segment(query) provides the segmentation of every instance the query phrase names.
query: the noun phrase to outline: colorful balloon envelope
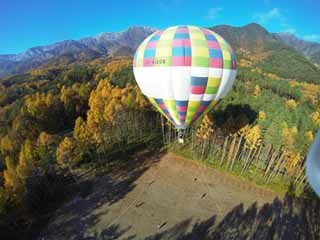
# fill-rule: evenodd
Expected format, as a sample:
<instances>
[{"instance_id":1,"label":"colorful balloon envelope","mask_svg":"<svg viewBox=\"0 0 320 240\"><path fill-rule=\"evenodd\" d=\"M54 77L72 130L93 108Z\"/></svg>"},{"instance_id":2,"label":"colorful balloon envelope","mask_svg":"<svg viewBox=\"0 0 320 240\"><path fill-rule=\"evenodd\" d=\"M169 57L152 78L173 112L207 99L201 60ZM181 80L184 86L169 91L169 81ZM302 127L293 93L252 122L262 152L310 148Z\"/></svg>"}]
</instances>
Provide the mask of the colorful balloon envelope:
<instances>
[{"instance_id":1,"label":"colorful balloon envelope","mask_svg":"<svg viewBox=\"0 0 320 240\"><path fill-rule=\"evenodd\" d=\"M162 31L158 31L150 35L141 43L136 52L134 58L134 72L135 78L140 88L150 101L156 108L161 113L179 129L186 129L193 123L208 111L222 98L229 92L233 84L236 74L236 62L235 55L229 44L219 35L212 31L204 28L193 26L173 26Z\"/></svg>"},{"instance_id":2,"label":"colorful balloon envelope","mask_svg":"<svg viewBox=\"0 0 320 240\"><path fill-rule=\"evenodd\" d=\"M320 131L319 131L316 137L309 153L307 157L306 166L306 172L308 181L313 189L320 198Z\"/></svg>"}]
</instances>

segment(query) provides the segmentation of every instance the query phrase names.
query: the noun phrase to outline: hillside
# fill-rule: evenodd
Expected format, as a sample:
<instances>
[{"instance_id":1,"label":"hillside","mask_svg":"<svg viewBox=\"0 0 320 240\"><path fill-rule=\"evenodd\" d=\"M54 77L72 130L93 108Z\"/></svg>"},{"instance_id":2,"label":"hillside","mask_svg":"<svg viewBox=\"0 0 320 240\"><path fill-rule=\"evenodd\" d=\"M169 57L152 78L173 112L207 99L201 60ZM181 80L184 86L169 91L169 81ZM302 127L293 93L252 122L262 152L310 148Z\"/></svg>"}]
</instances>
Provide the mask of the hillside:
<instances>
[{"instance_id":1,"label":"hillside","mask_svg":"<svg viewBox=\"0 0 320 240\"><path fill-rule=\"evenodd\" d=\"M318 83L320 82L320 69L316 66L299 52L293 48L287 45L273 34L270 33L258 24L253 23L242 27L234 27L226 25L217 26L212 28L210 28L223 36L233 47L236 51L238 62L247 62L252 67L259 67L268 72L278 75L283 78L294 79L298 81L302 81Z\"/></svg>"},{"instance_id":2,"label":"hillside","mask_svg":"<svg viewBox=\"0 0 320 240\"><path fill-rule=\"evenodd\" d=\"M132 194L137 195L141 186L132 169L119 181L113 181L106 173L121 174L117 169L122 166L128 166L136 159L134 153L145 148L156 155L162 147L186 156L221 171L226 171L283 194L287 190L290 183L294 183L294 191L301 192L307 185L304 173L304 158L320 122L319 105L317 95L319 91L319 85L287 80L255 68L239 65L238 76L233 90L204 120L192 128L184 146L175 146L176 132L168 122L163 123L159 115L149 104L136 86L132 71L132 58L121 58L62 66L49 65L45 68L35 69L30 73L8 78L0 84L0 180L0 231L4 235L1 239L17 239L23 234L28 239L34 239L49 218L53 220L44 236L58 233L65 236L83 234L89 225L101 235L118 234L117 228L101 233L105 229L93 222L111 215L108 225L119 213L116 209L113 216L109 204L118 204L124 207L132 203ZM146 180L151 189L156 191L155 195L142 194L139 202L134 202L134 209L138 211L146 208L158 209L156 193L160 190L178 192L166 186L170 180L166 175L153 184L151 178ZM189 178L189 185L180 191L193 191L189 188L192 182L197 190L195 197L202 203L210 198L204 184L199 189L196 177ZM153 217L160 215L145 231L145 235L152 228L167 221L169 213L155 210ZM62 210L68 216L62 215L63 223L56 225L62 218L55 218L54 210L67 201L71 208L71 212ZM92 188L85 177L88 172L94 174L94 182L104 178L103 185L94 184L98 188ZM122 217L118 224L130 224L137 221ZM299 227L320 220L316 214L313 219L300 223ZM162 229L168 230L181 219L174 219ZM210 205L218 201L210 201L206 212L216 211ZM284 212L274 218L274 226L279 226L278 221ZM294 210L306 212L298 202ZM246 190L242 190L230 199L237 198ZM228 235L228 231L224 232L217 228L216 233ZM219 204L224 205L227 200L219 198ZM267 235L274 233L273 228L269 227ZM220 187L234 192L235 188L224 188L224 183ZM258 222L264 223L259 216L254 214ZM132 168L141 174L140 170L133 164ZM177 181L173 180L172 187L177 188ZM252 231L262 234L258 227ZM183 211L186 215L194 213L188 208L190 212ZM232 203L223 212L228 212ZM249 232L251 223L246 223ZM299 233L300 237L310 233ZM181 181L181 186L185 186L185 181ZM126 196L125 191L133 191ZM307 213L315 208L309 207ZM287 236L291 232L281 233ZM140 218L147 222L148 218Z\"/></svg>"},{"instance_id":3,"label":"hillside","mask_svg":"<svg viewBox=\"0 0 320 240\"><path fill-rule=\"evenodd\" d=\"M95 37L89 37L78 40L68 40L50 45L31 48L24 52L18 54L4 55L0 55L0 77L12 74L22 73L40 66L50 61L59 60L59 58L66 58L68 63L72 63L78 61L86 61L105 56L132 55L139 43L150 34L156 30L148 27L131 27L124 31L112 33L103 33Z\"/></svg>"},{"instance_id":4,"label":"hillside","mask_svg":"<svg viewBox=\"0 0 320 240\"><path fill-rule=\"evenodd\" d=\"M279 39L286 43L287 45L292 47L296 49L298 51L302 53L312 61L317 64L320 65L320 43L307 41L297 38L294 34L288 33L275 33L274 35Z\"/></svg>"},{"instance_id":5,"label":"hillside","mask_svg":"<svg viewBox=\"0 0 320 240\"><path fill-rule=\"evenodd\" d=\"M320 70L308 59L302 54L306 54L311 60L315 60L320 57L317 44L309 45L304 44L303 47L299 47L279 35L270 33L260 25L253 23L240 27L234 27L226 25L221 25L210 28L225 38L233 47L236 51L238 62L242 60L250 63L251 67L259 67L270 73L276 74L283 78L292 79L299 81L316 82L320 82ZM77 62L86 62L95 59L118 56L132 56L139 43L147 36L156 30L149 27L131 27L124 31L112 33L103 33L95 37L89 37L78 40L68 40L50 45L46 46L32 48L22 53L14 55L0 55L0 77L13 74L22 73L41 66L59 64L65 65ZM295 43L299 40L295 39Z\"/></svg>"},{"instance_id":6,"label":"hillside","mask_svg":"<svg viewBox=\"0 0 320 240\"><path fill-rule=\"evenodd\" d=\"M318 239L320 235L319 229L313 229L312 225L319 226L320 211L310 215L319 205L308 187L305 172L305 157L320 125L318 71L309 60L292 48L287 46L257 24L241 27L220 26L215 30L232 43L237 52L238 69L237 78L231 92L211 111L189 129L184 144L176 144L177 133L173 126L156 111L142 94L134 79L131 56L109 56L80 60L73 54L47 60L43 65L28 72L2 78L0 84L0 232L0 239L18 239L23 235L27 239L35 239L48 220L53 218L56 209L68 202L72 208L70 214L79 213L78 218L67 214L57 231L62 234L69 231L82 235L81 229L87 229L86 223L95 226L95 221L107 216L110 205L118 203L126 209L128 202L132 202L132 194L127 195L131 200L126 199L126 192L138 193L133 188L139 189L137 176L143 177L145 168L130 164L145 158L134 155L142 151L148 151L159 156L162 150L169 151L221 172L227 172L261 187L268 188L282 196L286 191L295 201L285 199L283 209L277 200L271 206L257 210L254 204L248 214L252 215L257 228L251 228L252 222L245 222L244 229L252 234L286 236L293 231L282 232L282 222L290 218L290 224L299 222L298 239ZM229 234L230 225L237 227L247 213L235 211L226 216L227 224L219 223L216 234ZM152 189L170 190L166 185L170 180L166 176L157 184L147 177L147 184ZM87 180L88 174L94 177L93 181L104 179L95 192ZM110 41L123 38L124 43L135 37L123 34L106 37ZM183 191L197 185L201 180L197 176L189 179L189 184ZM134 204L136 210L158 205L151 202ZM197 199L201 202L209 196L198 189ZM117 50L125 54L130 48L123 43ZM129 172L122 172L123 166L131 167L138 172L136 176L131 168ZM174 219L163 231L169 230L176 223ZM275 215L261 218L266 211ZM297 221L296 212L305 213ZM113 175L119 176L120 181L113 181ZM137 44L139 36L131 44ZM183 199L176 204L185 204ZM220 204L227 202L220 198ZM161 218L160 226L166 220ZM111 218L119 213L115 211ZM207 212L212 210L209 205ZM260 226L267 231L261 231ZM216 239L229 239L221 237Z\"/></svg>"}]
</instances>

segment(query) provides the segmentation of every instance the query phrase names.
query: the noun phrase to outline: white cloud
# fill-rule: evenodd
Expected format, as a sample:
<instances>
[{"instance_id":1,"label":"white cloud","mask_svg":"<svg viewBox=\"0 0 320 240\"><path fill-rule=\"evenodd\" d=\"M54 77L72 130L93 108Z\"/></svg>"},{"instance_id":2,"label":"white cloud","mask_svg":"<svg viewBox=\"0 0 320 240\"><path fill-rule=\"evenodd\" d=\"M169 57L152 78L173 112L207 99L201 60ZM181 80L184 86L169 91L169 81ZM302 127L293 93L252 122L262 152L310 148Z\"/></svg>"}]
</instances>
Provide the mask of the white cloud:
<instances>
[{"instance_id":1,"label":"white cloud","mask_svg":"<svg viewBox=\"0 0 320 240\"><path fill-rule=\"evenodd\" d=\"M282 13L278 8L274 8L270 10L269 11L260 13L256 13L253 15L253 19L259 23L264 24L265 24L271 21L276 20L280 21L281 25L282 24L286 23L286 19Z\"/></svg>"},{"instance_id":2,"label":"white cloud","mask_svg":"<svg viewBox=\"0 0 320 240\"><path fill-rule=\"evenodd\" d=\"M286 17L283 13L283 11L278 8L273 8L266 12L255 13L253 16L253 20L254 20L261 24L276 25L281 27L282 28L281 32L285 32L295 34L297 34L297 32L295 28L290 24L288 22Z\"/></svg>"},{"instance_id":3,"label":"white cloud","mask_svg":"<svg viewBox=\"0 0 320 240\"><path fill-rule=\"evenodd\" d=\"M222 9L221 7L216 7L214 8L210 8L206 16L204 17L211 20L218 18L216 17L219 17L220 13L221 13Z\"/></svg>"},{"instance_id":4,"label":"white cloud","mask_svg":"<svg viewBox=\"0 0 320 240\"><path fill-rule=\"evenodd\" d=\"M297 32L295 28L290 27L288 28L283 30L283 32L294 34L298 33Z\"/></svg>"},{"instance_id":5,"label":"white cloud","mask_svg":"<svg viewBox=\"0 0 320 240\"><path fill-rule=\"evenodd\" d=\"M320 35L318 34L313 34L309 35L306 35L302 37L304 40L316 42L320 42Z\"/></svg>"},{"instance_id":6,"label":"white cloud","mask_svg":"<svg viewBox=\"0 0 320 240\"><path fill-rule=\"evenodd\" d=\"M255 13L252 18L257 22L261 24L266 24L271 25L276 24L282 28L281 32L285 32L289 33L294 34L300 38L304 39L304 40L316 42L320 42L320 34L313 34L302 36L298 33L296 29L290 24L289 24L287 19L285 15L284 16L283 11L278 8L273 8L268 11L265 12Z\"/></svg>"}]
</instances>

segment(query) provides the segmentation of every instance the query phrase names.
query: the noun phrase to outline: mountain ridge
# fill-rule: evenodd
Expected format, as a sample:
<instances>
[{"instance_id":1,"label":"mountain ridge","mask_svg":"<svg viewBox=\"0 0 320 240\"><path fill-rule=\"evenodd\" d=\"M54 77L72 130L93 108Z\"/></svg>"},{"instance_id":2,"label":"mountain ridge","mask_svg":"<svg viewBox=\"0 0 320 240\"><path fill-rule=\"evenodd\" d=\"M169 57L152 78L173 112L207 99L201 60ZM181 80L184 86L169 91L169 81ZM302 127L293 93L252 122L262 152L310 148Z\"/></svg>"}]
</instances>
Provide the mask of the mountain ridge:
<instances>
[{"instance_id":1,"label":"mountain ridge","mask_svg":"<svg viewBox=\"0 0 320 240\"><path fill-rule=\"evenodd\" d=\"M32 47L23 52L16 54L4 54L0 55L0 77L7 75L21 73L32 69L49 60L67 55L70 55L73 59L82 58L88 60L108 55L117 55L117 51L128 47L128 51L131 55L135 49L142 40L156 30L155 28L134 26L120 32L108 32L102 33L94 37L87 37L76 40L66 40L48 45ZM81 54L81 53L89 52L91 54Z\"/></svg>"},{"instance_id":2,"label":"mountain ridge","mask_svg":"<svg viewBox=\"0 0 320 240\"><path fill-rule=\"evenodd\" d=\"M68 58L70 63L77 61L87 61L106 56L132 56L136 48L142 40L158 29L144 26L132 26L125 30L118 32L105 32L92 37L85 37L78 40L66 40L49 45L33 47L23 52L16 54L4 54L0 55L0 77L21 73L34 69L50 61L51 62L62 57ZM218 25L210 28L222 36L236 49L246 50L254 56L259 55L264 55L264 59L269 54L276 56L275 65L279 59L283 60L284 56L279 57L279 53L273 49L277 49L285 54L291 55L303 64L313 71L317 71L308 63L308 59L304 60L302 54L310 60L320 58L320 49L314 58L309 56L304 49L296 47L287 40L275 33L271 33L257 23L251 23L246 25L237 27L226 25ZM278 71L275 68L275 73ZM241 53L238 53L242 57Z\"/></svg>"},{"instance_id":3,"label":"mountain ridge","mask_svg":"<svg viewBox=\"0 0 320 240\"><path fill-rule=\"evenodd\" d=\"M211 29L219 34L226 39L235 50L239 65L266 72L277 75L279 77L287 79L302 81L313 83L320 83L320 69L308 58L301 52L290 46L275 35L269 32L258 24L253 23L244 26L236 27L225 25L212 27Z\"/></svg>"},{"instance_id":4,"label":"mountain ridge","mask_svg":"<svg viewBox=\"0 0 320 240\"><path fill-rule=\"evenodd\" d=\"M312 61L319 65L320 65L320 43L309 41L304 40L299 38L293 34L291 33L285 32L282 32L278 33L274 33L275 37L280 40L287 44L287 45L292 47L303 54Z\"/></svg>"},{"instance_id":5,"label":"mountain ridge","mask_svg":"<svg viewBox=\"0 0 320 240\"><path fill-rule=\"evenodd\" d=\"M29 48L27 50L20 52L16 54L0 54L0 60L5 59L16 61L27 60L25 59L33 56L29 56L34 52L43 50L45 51L49 51L57 47L72 43L81 44L86 45L84 46L90 47L90 43L103 43L103 41L113 41L121 39L122 37L128 33L130 34L133 31L139 31L143 30L147 33L151 33L157 30L157 29L151 27L145 26L131 26L126 29L122 31L118 32L104 32L92 37L84 37L77 40L71 39L69 39L61 41L46 45L42 45Z\"/></svg>"}]
</instances>

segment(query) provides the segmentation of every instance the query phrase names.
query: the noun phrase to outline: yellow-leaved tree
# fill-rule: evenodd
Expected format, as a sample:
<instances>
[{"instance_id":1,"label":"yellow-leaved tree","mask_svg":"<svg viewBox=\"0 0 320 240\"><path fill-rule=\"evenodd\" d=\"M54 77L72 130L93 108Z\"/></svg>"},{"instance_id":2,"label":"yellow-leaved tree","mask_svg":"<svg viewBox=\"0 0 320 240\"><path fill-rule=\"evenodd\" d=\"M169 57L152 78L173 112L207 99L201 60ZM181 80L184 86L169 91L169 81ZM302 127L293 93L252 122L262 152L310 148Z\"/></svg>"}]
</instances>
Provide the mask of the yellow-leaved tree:
<instances>
[{"instance_id":1,"label":"yellow-leaved tree","mask_svg":"<svg viewBox=\"0 0 320 240\"><path fill-rule=\"evenodd\" d=\"M204 116L199 128L197 129L196 134L197 138L204 140L208 139L213 132L213 123L210 119L207 113L205 116Z\"/></svg>"},{"instance_id":2,"label":"yellow-leaved tree","mask_svg":"<svg viewBox=\"0 0 320 240\"><path fill-rule=\"evenodd\" d=\"M3 173L4 179L4 185L6 190L16 195L21 186L21 182L16 170L16 167L14 162L13 159L7 156L5 159L6 169Z\"/></svg>"},{"instance_id":3,"label":"yellow-leaved tree","mask_svg":"<svg viewBox=\"0 0 320 240\"><path fill-rule=\"evenodd\" d=\"M285 169L289 172L293 171L294 169L297 165L302 159L301 155L300 153L295 151L294 145L296 134L297 136L298 131L296 127L288 127L286 123L285 125L282 132L283 140L283 149L284 153Z\"/></svg>"},{"instance_id":4,"label":"yellow-leaved tree","mask_svg":"<svg viewBox=\"0 0 320 240\"><path fill-rule=\"evenodd\" d=\"M132 110L142 110L146 108L149 104L145 99L139 89L135 86L127 86L124 88L120 88L112 85L109 81L105 79L100 81L96 89L92 91L89 100L89 105L90 109L87 115L87 127L93 138L97 144L105 143L109 141L110 136L108 134L110 131L115 129L115 126L120 127L120 123L128 121L128 113Z\"/></svg>"},{"instance_id":5,"label":"yellow-leaved tree","mask_svg":"<svg viewBox=\"0 0 320 240\"><path fill-rule=\"evenodd\" d=\"M248 144L250 148L254 148L260 145L261 141L261 133L260 126L258 125L256 125L249 129L249 130L245 136L244 135L247 144Z\"/></svg>"},{"instance_id":6,"label":"yellow-leaved tree","mask_svg":"<svg viewBox=\"0 0 320 240\"><path fill-rule=\"evenodd\" d=\"M75 147L74 143L71 138L67 137L65 137L60 143L56 151L56 155L57 163L63 168L67 168L72 165L72 161L74 157L74 151Z\"/></svg>"},{"instance_id":7,"label":"yellow-leaved tree","mask_svg":"<svg viewBox=\"0 0 320 240\"><path fill-rule=\"evenodd\" d=\"M199 150L200 150L200 156L199 156L201 159L204 158L205 154L206 151L207 153L209 142L210 141L208 141L214 130L213 129L213 123L210 119L207 113L203 118L201 123L196 132L196 136L197 144L196 142L197 147L194 149ZM194 148L194 144L192 144L192 151Z\"/></svg>"},{"instance_id":8,"label":"yellow-leaved tree","mask_svg":"<svg viewBox=\"0 0 320 240\"><path fill-rule=\"evenodd\" d=\"M36 167L36 156L32 145L31 144L30 140L27 139L23 145L21 146L21 150L19 155L19 159L17 167L17 172L20 178L24 181L29 177L32 176L34 171Z\"/></svg>"},{"instance_id":9,"label":"yellow-leaved tree","mask_svg":"<svg viewBox=\"0 0 320 240\"><path fill-rule=\"evenodd\" d=\"M256 97L260 96L261 94L261 90L259 85L256 85L254 91L253 95Z\"/></svg>"},{"instance_id":10,"label":"yellow-leaved tree","mask_svg":"<svg viewBox=\"0 0 320 240\"><path fill-rule=\"evenodd\" d=\"M258 116L259 120L265 120L266 119L266 115L264 111L259 111L259 115Z\"/></svg>"},{"instance_id":11,"label":"yellow-leaved tree","mask_svg":"<svg viewBox=\"0 0 320 240\"><path fill-rule=\"evenodd\" d=\"M305 134L305 136L308 142L311 143L312 142L314 138L313 133L312 131L307 131Z\"/></svg>"},{"instance_id":12,"label":"yellow-leaved tree","mask_svg":"<svg viewBox=\"0 0 320 240\"><path fill-rule=\"evenodd\" d=\"M314 126L318 126L316 127L320 126L320 112L316 111L317 112L313 112L311 115L311 118L314 125Z\"/></svg>"},{"instance_id":13,"label":"yellow-leaved tree","mask_svg":"<svg viewBox=\"0 0 320 240\"><path fill-rule=\"evenodd\" d=\"M298 105L294 99L289 99L291 100L287 100L286 103L287 107L290 109L295 109L297 106Z\"/></svg>"},{"instance_id":14,"label":"yellow-leaved tree","mask_svg":"<svg viewBox=\"0 0 320 240\"><path fill-rule=\"evenodd\" d=\"M14 148L14 146L11 140L8 135L4 136L0 141L0 152L4 155L9 155L13 152Z\"/></svg>"}]
</instances>

